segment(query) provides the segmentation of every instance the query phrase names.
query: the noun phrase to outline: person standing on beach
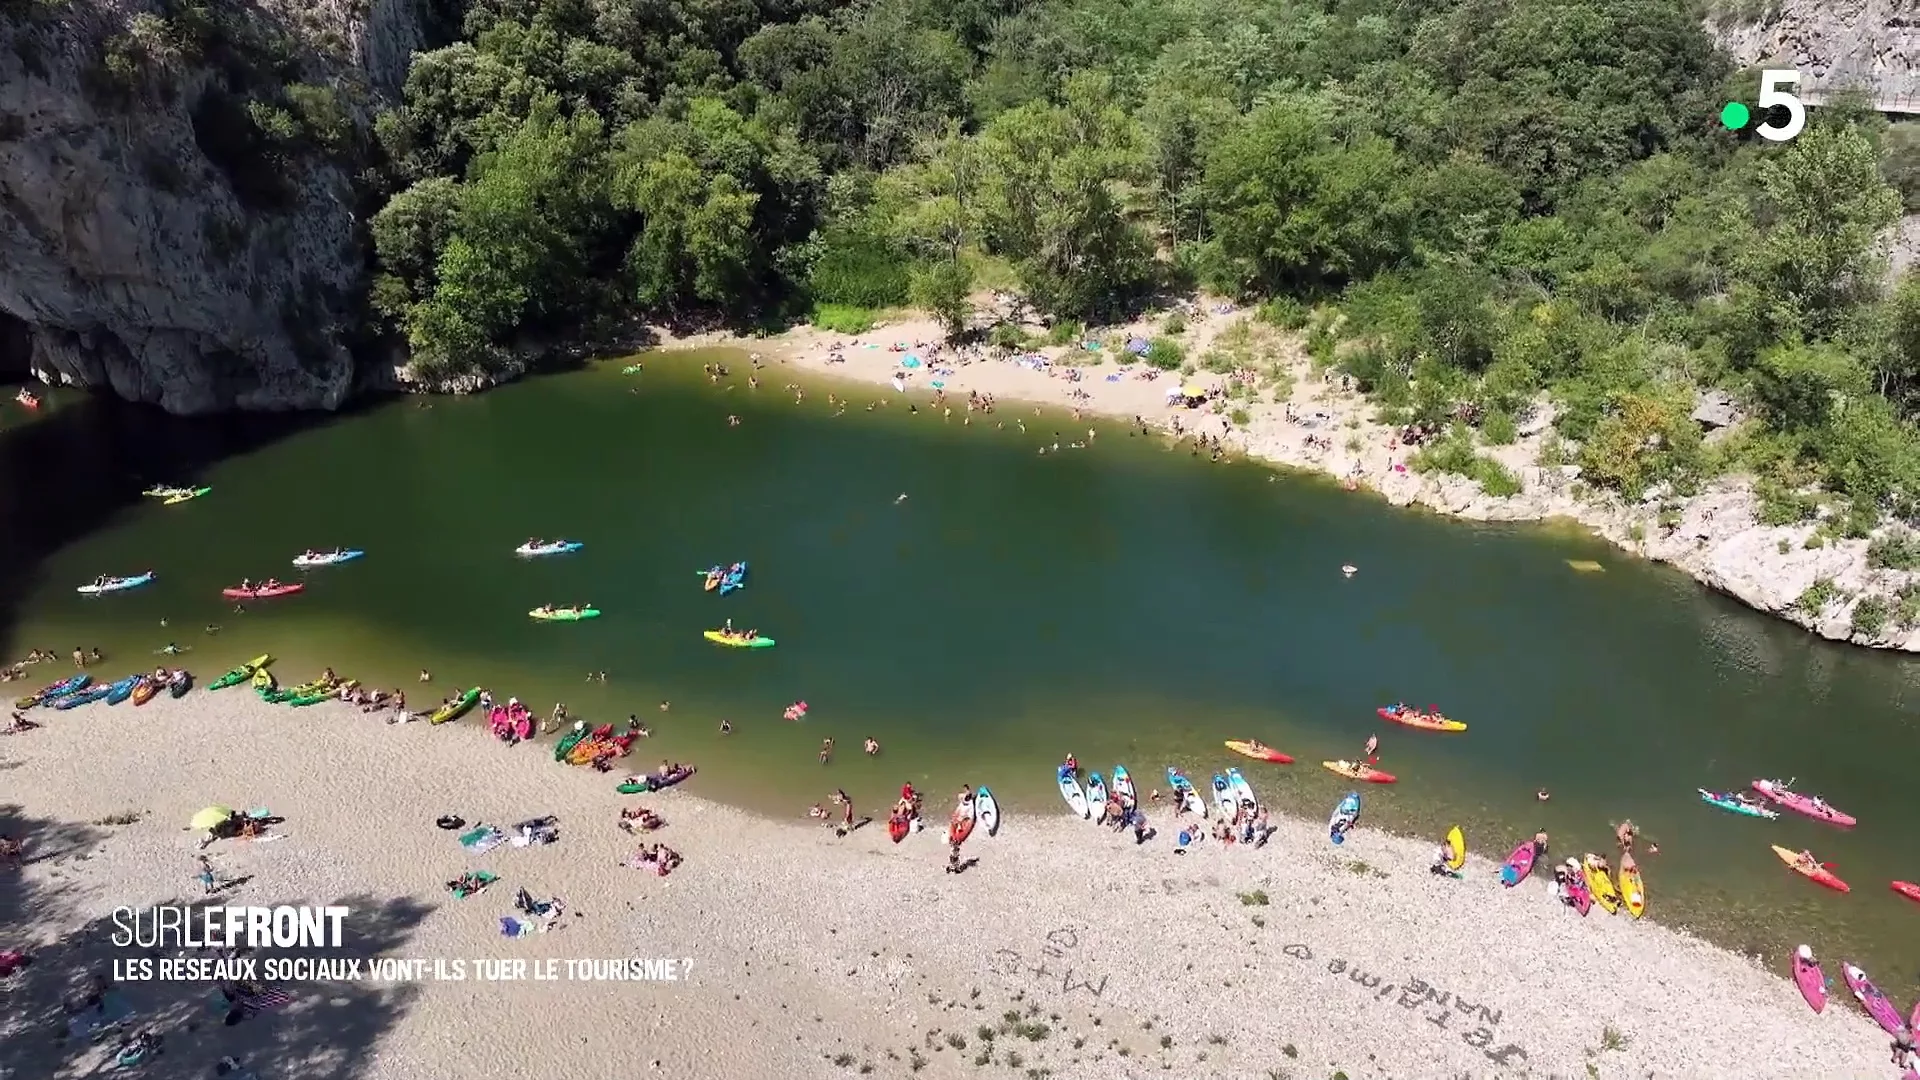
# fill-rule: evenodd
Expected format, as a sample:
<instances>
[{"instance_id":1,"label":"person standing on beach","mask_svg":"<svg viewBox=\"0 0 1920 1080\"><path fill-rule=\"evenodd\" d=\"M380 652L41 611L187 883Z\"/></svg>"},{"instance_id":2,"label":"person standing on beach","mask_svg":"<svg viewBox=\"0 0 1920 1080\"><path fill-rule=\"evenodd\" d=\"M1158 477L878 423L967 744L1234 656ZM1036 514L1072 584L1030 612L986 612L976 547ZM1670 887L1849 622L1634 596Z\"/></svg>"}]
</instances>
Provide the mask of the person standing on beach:
<instances>
[{"instance_id":1,"label":"person standing on beach","mask_svg":"<svg viewBox=\"0 0 1920 1080\"><path fill-rule=\"evenodd\" d=\"M215 874L208 857L201 853L197 856L198 868L198 879L203 889L203 894L210 895L215 892Z\"/></svg>"},{"instance_id":2,"label":"person standing on beach","mask_svg":"<svg viewBox=\"0 0 1920 1080\"><path fill-rule=\"evenodd\" d=\"M960 864L961 842L957 841L951 841L949 847L949 857L946 872L952 874L961 873Z\"/></svg>"},{"instance_id":3,"label":"person standing on beach","mask_svg":"<svg viewBox=\"0 0 1920 1080\"><path fill-rule=\"evenodd\" d=\"M836 831L836 836L845 837L851 831L854 820L854 806L849 796L841 789L836 789L833 798L833 802L843 806L843 823Z\"/></svg>"}]
</instances>

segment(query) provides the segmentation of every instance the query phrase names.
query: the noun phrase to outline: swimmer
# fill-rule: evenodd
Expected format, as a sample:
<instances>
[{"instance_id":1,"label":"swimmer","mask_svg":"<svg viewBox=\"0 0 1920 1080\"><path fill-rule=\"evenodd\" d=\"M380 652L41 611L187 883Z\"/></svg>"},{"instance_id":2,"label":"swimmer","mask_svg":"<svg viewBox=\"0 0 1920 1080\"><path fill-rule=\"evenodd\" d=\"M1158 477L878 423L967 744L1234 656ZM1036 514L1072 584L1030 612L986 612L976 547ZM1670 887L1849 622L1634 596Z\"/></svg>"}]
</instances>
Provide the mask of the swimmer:
<instances>
[{"instance_id":1,"label":"swimmer","mask_svg":"<svg viewBox=\"0 0 1920 1080\"><path fill-rule=\"evenodd\" d=\"M871 737L866 737L864 744L864 750L870 756L877 755L880 751L880 745L877 740Z\"/></svg>"},{"instance_id":2,"label":"swimmer","mask_svg":"<svg viewBox=\"0 0 1920 1080\"><path fill-rule=\"evenodd\" d=\"M1548 801L1551 797L1549 792L1543 788L1536 791L1536 800L1543 802Z\"/></svg>"},{"instance_id":3,"label":"swimmer","mask_svg":"<svg viewBox=\"0 0 1920 1080\"><path fill-rule=\"evenodd\" d=\"M818 754L820 762L824 765L829 763L833 752L833 740L827 737L823 742Z\"/></svg>"}]
</instances>

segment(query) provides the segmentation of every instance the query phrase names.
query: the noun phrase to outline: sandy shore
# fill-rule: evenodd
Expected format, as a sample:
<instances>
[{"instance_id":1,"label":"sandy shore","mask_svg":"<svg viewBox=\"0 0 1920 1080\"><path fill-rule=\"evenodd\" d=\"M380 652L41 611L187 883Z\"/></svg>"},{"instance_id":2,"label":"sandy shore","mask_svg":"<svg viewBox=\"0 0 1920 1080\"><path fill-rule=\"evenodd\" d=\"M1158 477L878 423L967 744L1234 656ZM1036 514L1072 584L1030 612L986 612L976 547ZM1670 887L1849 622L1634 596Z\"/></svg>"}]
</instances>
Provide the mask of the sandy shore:
<instances>
[{"instance_id":1,"label":"sandy shore","mask_svg":"<svg viewBox=\"0 0 1920 1080\"><path fill-rule=\"evenodd\" d=\"M1707 586L1827 638L1880 648L1920 651L1920 627L1887 626L1871 635L1854 632L1853 603L1862 596L1893 597L1903 586L1920 583L1920 574L1872 567L1866 539L1814 538L1817 522L1765 526L1750 482L1738 477L1717 480L1696 496L1631 504L1578 483L1578 468L1537 464L1550 433L1551 407L1543 404L1512 445L1480 448L1520 479L1519 494L1495 498L1471 480L1449 474L1413 472L1395 430L1374 422L1374 405L1331 372L1317 372L1294 336L1262 323L1252 310L1211 302L1195 307L1176 336L1192 364L1209 355L1234 357L1245 365L1236 374L1163 372L1150 381L1137 377L1150 368L1114 351L1115 342L1163 333L1153 321L1100 330L1097 353L1074 346L1034 350L1057 363L1046 369L1005 359L963 359L950 350L914 371L900 368L907 353L930 359L943 334L935 321L911 317L854 337L803 327L763 340L728 336L662 337L666 347L736 347L755 353L776 372L783 364L885 387L903 377L906 398L923 406L940 380L955 409L943 422L962 423L968 392L1122 418L1140 417L1164 431L1177 421L1183 430L1220 438L1234 451L1272 464L1330 475L1399 506L1417 506L1471 520L1514 521L1571 520L1638 557L1671 564ZM1176 385L1221 391L1220 399L1198 410L1167 402L1166 390ZM1820 579L1837 585L1836 599L1818 610L1804 610L1800 597ZM1063 446L1077 436L1062 430Z\"/></svg>"},{"instance_id":2,"label":"sandy shore","mask_svg":"<svg viewBox=\"0 0 1920 1080\"><path fill-rule=\"evenodd\" d=\"M1143 845L1054 811L1009 814L998 836L968 841L972 867L954 877L932 832L893 845L879 823L840 839L815 823L761 819L697 797L726 791L726 776L703 773L684 789L638 799L613 793L614 776L556 766L543 746L503 747L466 723L389 725L341 705L289 711L236 690L42 715L46 728L0 740L0 830L28 841L28 865L0 872L0 948L29 948L38 962L4 986L0 1075L78 1077L99 1063L100 1048L56 1040L59 997L130 951L110 948L102 924L116 906L201 899L188 818L206 803L265 808L287 819L278 843L221 841L209 849L230 903L346 903L352 955L506 959L689 958L684 980L646 983L490 981L290 986L292 1005L224 1027L206 985L142 983L120 987L140 1023L165 1036L166 1054L142 1068L147 1077L207 1076L219 1055L238 1054L265 1080L305 1077L660 1076L720 1080L766 1077L1352 1077L1891 1077L1884 1040L1844 997L1815 1017L1780 975L1651 922L1571 915L1535 881L1504 891L1483 859L1459 882L1427 873L1428 845L1361 828L1337 851L1317 824L1289 822L1259 851L1205 844L1176 857L1167 810L1154 811L1164 835ZM447 813L504 826L549 813L562 823L558 844L469 855L433 819ZM669 822L656 837L685 854L686 864L666 879L616 865L635 841L614 826L618 808L650 805ZM554 932L509 941L497 929L518 887L563 898L573 911ZM456 901L442 884L469 867L502 875L490 892ZM1513 837L1469 839L1504 851Z\"/></svg>"}]
</instances>

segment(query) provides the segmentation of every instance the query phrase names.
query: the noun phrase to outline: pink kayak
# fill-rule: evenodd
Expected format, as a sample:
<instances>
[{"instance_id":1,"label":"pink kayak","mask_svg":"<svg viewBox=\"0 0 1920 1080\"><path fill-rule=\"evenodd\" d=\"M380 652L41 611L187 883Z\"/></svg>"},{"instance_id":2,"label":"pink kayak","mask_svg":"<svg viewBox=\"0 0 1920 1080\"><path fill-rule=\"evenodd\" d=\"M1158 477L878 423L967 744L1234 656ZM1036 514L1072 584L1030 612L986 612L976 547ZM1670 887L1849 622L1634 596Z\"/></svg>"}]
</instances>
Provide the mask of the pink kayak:
<instances>
[{"instance_id":1,"label":"pink kayak","mask_svg":"<svg viewBox=\"0 0 1920 1080\"><path fill-rule=\"evenodd\" d=\"M1907 1028L1897 1010L1881 990L1869 979L1864 971L1850 962L1844 962L1842 971L1847 985L1868 1015L1872 1018L1889 1034L1897 1037L1907 1035Z\"/></svg>"},{"instance_id":2,"label":"pink kayak","mask_svg":"<svg viewBox=\"0 0 1920 1080\"><path fill-rule=\"evenodd\" d=\"M1849 828L1857 823L1855 818L1827 804L1822 800L1795 792L1779 781L1755 779L1751 784L1752 788L1780 805L1807 816Z\"/></svg>"},{"instance_id":3,"label":"pink kayak","mask_svg":"<svg viewBox=\"0 0 1920 1080\"><path fill-rule=\"evenodd\" d=\"M294 583L292 584L281 584L268 587L257 587L249 588L229 587L221 591L223 597L236 600L273 598L302 592L305 588L304 584Z\"/></svg>"},{"instance_id":4,"label":"pink kayak","mask_svg":"<svg viewBox=\"0 0 1920 1080\"><path fill-rule=\"evenodd\" d=\"M1588 914L1593 904L1592 892L1585 879L1584 873L1577 873L1570 870L1561 875L1560 879L1566 894L1575 910L1584 917Z\"/></svg>"},{"instance_id":5,"label":"pink kayak","mask_svg":"<svg viewBox=\"0 0 1920 1080\"><path fill-rule=\"evenodd\" d=\"M1817 1013L1822 1012L1827 1000L1826 982L1822 970L1813 957L1810 947L1803 944L1796 949L1792 962L1794 980L1811 1009Z\"/></svg>"},{"instance_id":6,"label":"pink kayak","mask_svg":"<svg viewBox=\"0 0 1920 1080\"><path fill-rule=\"evenodd\" d=\"M1500 874L1503 885L1510 887L1517 885L1530 874L1537 854L1534 842L1530 839L1517 847L1501 869Z\"/></svg>"}]
</instances>

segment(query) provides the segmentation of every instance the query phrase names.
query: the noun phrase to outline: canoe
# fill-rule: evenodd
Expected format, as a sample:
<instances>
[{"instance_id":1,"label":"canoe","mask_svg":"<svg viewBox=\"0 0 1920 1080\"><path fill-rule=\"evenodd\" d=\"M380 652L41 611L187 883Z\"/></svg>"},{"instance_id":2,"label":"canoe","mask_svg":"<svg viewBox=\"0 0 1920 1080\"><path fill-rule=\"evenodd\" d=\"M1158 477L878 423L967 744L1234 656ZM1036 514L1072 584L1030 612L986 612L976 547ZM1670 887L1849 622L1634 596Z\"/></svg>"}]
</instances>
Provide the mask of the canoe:
<instances>
[{"instance_id":1,"label":"canoe","mask_svg":"<svg viewBox=\"0 0 1920 1080\"><path fill-rule=\"evenodd\" d=\"M1182 808L1201 817L1206 817L1206 804L1185 775L1170 765L1166 770L1167 779Z\"/></svg>"},{"instance_id":2,"label":"canoe","mask_svg":"<svg viewBox=\"0 0 1920 1080\"><path fill-rule=\"evenodd\" d=\"M292 565L302 568L310 568L336 565L357 559L365 555L364 550L348 549L330 553L324 553L310 557L304 554L293 559Z\"/></svg>"},{"instance_id":3,"label":"canoe","mask_svg":"<svg viewBox=\"0 0 1920 1080\"><path fill-rule=\"evenodd\" d=\"M306 585L299 583L285 583L269 587L255 587L249 588L229 587L221 590L221 595L228 599L244 600L249 599L266 599L295 594L304 591Z\"/></svg>"},{"instance_id":4,"label":"canoe","mask_svg":"<svg viewBox=\"0 0 1920 1080\"><path fill-rule=\"evenodd\" d=\"M191 690L193 683L193 675L183 669L174 671L168 683L168 691L171 697L178 699L183 697Z\"/></svg>"},{"instance_id":5,"label":"canoe","mask_svg":"<svg viewBox=\"0 0 1920 1080\"><path fill-rule=\"evenodd\" d=\"M1461 732L1467 730L1467 725L1440 715L1425 713L1412 709L1398 709L1391 707L1380 707L1375 711L1382 718L1408 727L1441 732Z\"/></svg>"},{"instance_id":6,"label":"canoe","mask_svg":"<svg viewBox=\"0 0 1920 1080\"><path fill-rule=\"evenodd\" d=\"M582 727L569 732L556 742L553 754L555 762L564 761L576 744L587 737L587 730Z\"/></svg>"},{"instance_id":7,"label":"canoe","mask_svg":"<svg viewBox=\"0 0 1920 1080\"><path fill-rule=\"evenodd\" d=\"M1076 815L1084 819L1091 817L1089 802L1078 780L1071 772L1062 767L1057 773L1057 783L1063 798Z\"/></svg>"},{"instance_id":8,"label":"canoe","mask_svg":"<svg viewBox=\"0 0 1920 1080\"><path fill-rule=\"evenodd\" d=\"M120 679L109 687L109 691L105 696L107 703L111 705L126 701L132 694L143 676L135 675Z\"/></svg>"},{"instance_id":9,"label":"canoe","mask_svg":"<svg viewBox=\"0 0 1920 1080\"><path fill-rule=\"evenodd\" d=\"M16 700L15 708L25 709L40 705L49 705L63 695L79 690L91 682L91 677L83 672L57 681L26 697Z\"/></svg>"},{"instance_id":10,"label":"canoe","mask_svg":"<svg viewBox=\"0 0 1920 1080\"><path fill-rule=\"evenodd\" d=\"M1230 782L1222 774L1216 773L1211 776L1211 784L1215 805L1225 819L1230 820L1235 816L1238 808L1238 800Z\"/></svg>"},{"instance_id":11,"label":"canoe","mask_svg":"<svg viewBox=\"0 0 1920 1080\"><path fill-rule=\"evenodd\" d=\"M1227 781L1234 791L1235 797L1240 802L1257 805L1258 801L1251 787L1237 768L1230 767L1226 773Z\"/></svg>"},{"instance_id":12,"label":"canoe","mask_svg":"<svg viewBox=\"0 0 1920 1080\"><path fill-rule=\"evenodd\" d=\"M1245 740L1229 740L1224 743L1227 748L1244 756L1258 760L1282 764L1291 764L1295 760L1291 756L1253 741Z\"/></svg>"},{"instance_id":13,"label":"canoe","mask_svg":"<svg viewBox=\"0 0 1920 1080\"><path fill-rule=\"evenodd\" d=\"M1361 810L1361 801L1358 792L1350 792L1339 801L1328 821L1328 827L1331 841L1336 844L1344 844L1345 834L1357 823Z\"/></svg>"},{"instance_id":14,"label":"canoe","mask_svg":"<svg viewBox=\"0 0 1920 1080\"><path fill-rule=\"evenodd\" d=\"M135 686L131 695L131 701L135 706L143 705L152 699L158 691L161 685L150 677L143 677Z\"/></svg>"},{"instance_id":15,"label":"canoe","mask_svg":"<svg viewBox=\"0 0 1920 1080\"><path fill-rule=\"evenodd\" d=\"M1464 865L1467 850L1464 834L1458 825L1450 828L1445 838L1445 842L1448 853L1446 865L1449 870L1459 871Z\"/></svg>"},{"instance_id":16,"label":"canoe","mask_svg":"<svg viewBox=\"0 0 1920 1080\"><path fill-rule=\"evenodd\" d=\"M1644 914L1646 903L1643 879L1638 869L1622 866L1617 873L1621 902L1631 917L1638 919Z\"/></svg>"},{"instance_id":17,"label":"canoe","mask_svg":"<svg viewBox=\"0 0 1920 1080\"><path fill-rule=\"evenodd\" d=\"M1589 854L1583 857L1580 864L1587 884L1593 895L1594 902L1610 914L1617 913L1620 907L1620 898L1608 871L1602 869L1596 862L1597 856Z\"/></svg>"},{"instance_id":18,"label":"canoe","mask_svg":"<svg viewBox=\"0 0 1920 1080\"><path fill-rule=\"evenodd\" d=\"M1594 905L1595 898L1591 888L1584 874L1566 874L1563 879L1567 898L1578 913L1583 916L1587 916Z\"/></svg>"},{"instance_id":19,"label":"canoe","mask_svg":"<svg viewBox=\"0 0 1920 1080\"><path fill-rule=\"evenodd\" d=\"M1871 981L1863 970L1851 962L1843 962L1842 971L1845 983L1868 1015L1890 1035L1902 1037L1908 1034L1905 1022L1898 1011L1884 993Z\"/></svg>"},{"instance_id":20,"label":"canoe","mask_svg":"<svg viewBox=\"0 0 1920 1080\"><path fill-rule=\"evenodd\" d=\"M458 718L471 708L477 701L481 692L480 688L472 687L462 692L450 702L442 705L429 716L429 724L439 724Z\"/></svg>"},{"instance_id":21,"label":"canoe","mask_svg":"<svg viewBox=\"0 0 1920 1080\"><path fill-rule=\"evenodd\" d=\"M128 577L108 578L104 583L83 585L76 588L75 592L85 595L102 595L108 593L123 591L143 586L152 582L156 575L150 570L142 574Z\"/></svg>"},{"instance_id":22,"label":"canoe","mask_svg":"<svg viewBox=\"0 0 1920 1080\"><path fill-rule=\"evenodd\" d=\"M211 487L200 487L188 489L176 489L163 500L163 505L176 505L205 495L211 492Z\"/></svg>"},{"instance_id":23,"label":"canoe","mask_svg":"<svg viewBox=\"0 0 1920 1080\"><path fill-rule=\"evenodd\" d=\"M267 693L276 689L276 682L274 677L267 669L263 668L254 672L251 681L252 688L259 693Z\"/></svg>"},{"instance_id":24,"label":"canoe","mask_svg":"<svg viewBox=\"0 0 1920 1080\"><path fill-rule=\"evenodd\" d=\"M730 635L718 630L707 630L702 635L708 640L731 647L760 648L771 647L776 644L776 640L763 636L757 636L750 640L745 639L740 635Z\"/></svg>"},{"instance_id":25,"label":"canoe","mask_svg":"<svg viewBox=\"0 0 1920 1080\"><path fill-rule=\"evenodd\" d=\"M552 611L530 610L528 615L536 620L547 621L578 621L600 617L601 612L596 608L588 607L580 609L557 609Z\"/></svg>"},{"instance_id":26,"label":"canoe","mask_svg":"<svg viewBox=\"0 0 1920 1080\"><path fill-rule=\"evenodd\" d=\"M247 680L259 670L271 664L274 659L269 655L263 654L249 662L229 671L209 685L208 689L213 690L226 688Z\"/></svg>"},{"instance_id":27,"label":"canoe","mask_svg":"<svg viewBox=\"0 0 1920 1080\"><path fill-rule=\"evenodd\" d=\"M558 541L547 544L539 545L522 544L515 549L515 554L524 557L537 557L571 553L583 548L584 544L580 542L564 541Z\"/></svg>"},{"instance_id":28,"label":"canoe","mask_svg":"<svg viewBox=\"0 0 1920 1080\"><path fill-rule=\"evenodd\" d=\"M1527 840L1517 847L1501 867L1500 876L1503 886L1512 887L1527 879L1539 854L1532 840Z\"/></svg>"},{"instance_id":29,"label":"canoe","mask_svg":"<svg viewBox=\"0 0 1920 1080\"><path fill-rule=\"evenodd\" d=\"M1322 761L1323 768L1354 780L1376 783L1393 783L1397 781L1397 777L1368 765L1340 760L1340 761Z\"/></svg>"},{"instance_id":30,"label":"canoe","mask_svg":"<svg viewBox=\"0 0 1920 1080\"><path fill-rule=\"evenodd\" d=\"M112 690L112 685L96 683L61 696L52 703L52 708L64 711L106 698Z\"/></svg>"},{"instance_id":31,"label":"canoe","mask_svg":"<svg viewBox=\"0 0 1920 1080\"><path fill-rule=\"evenodd\" d=\"M1821 885L1843 893L1850 892L1850 886L1831 871L1823 867L1817 867L1810 870L1799 864L1799 854L1778 845L1770 845L1775 854L1794 871Z\"/></svg>"},{"instance_id":32,"label":"canoe","mask_svg":"<svg viewBox=\"0 0 1920 1080\"><path fill-rule=\"evenodd\" d=\"M1771 820L1779 818L1779 813L1767 807L1741 801L1729 793L1713 792L1706 789L1697 789L1703 802L1734 813Z\"/></svg>"},{"instance_id":33,"label":"canoe","mask_svg":"<svg viewBox=\"0 0 1920 1080\"><path fill-rule=\"evenodd\" d=\"M988 788L983 785L976 790L974 800L974 815L979 825L989 837L996 835L1000 822L1000 812L997 801Z\"/></svg>"},{"instance_id":34,"label":"canoe","mask_svg":"<svg viewBox=\"0 0 1920 1080\"><path fill-rule=\"evenodd\" d=\"M1092 773L1089 778L1085 792L1090 810L1095 820L1104 820L1109 800L1109 793L1104 781L1098 773Z\"/></svg>"},{"instance_id":35,"label":"canoe","mask_svg":"<svg viewBox=\"0 0 1920 1080\"><path fill-rule=\"evenodd\" d=\"M1807 1003L1815 1013L1823 1012L1827 999L1826 980L1808 945L1802 944L1796 948L1792 961L1793 978Z\"/></svg>"},{"instance_id":36,"label":"canoe","mask_svg":"<svg viewBox=\"0 0 1920 1080\"><path fill-rule=\"evenodd\" d=\"M283 703L290 707L297 708L311 706L335 698L337 692L330 690L326 691L320 691L294 696L287 699Z\"/></svg>"},{"instance_id":37,"label":"canoe","mask_svg":"<svg viewBox=\"0 0 1920 1080\"><path fill-rule=\"evenodd\" d=\"M1137 794L1129 772L1123 765L1115 765L1111 774L1111 788L1114 794L1130 802L1137 802Z\"/></svg>"},{"instance_id":38,"label":"canoe","mask_svg":"<svg viewBox=\"0 0 1920 1080\"><path fill-rule=\"evenodd\" d=\"M1920 902L1920 885L1903 881L1892 881L1891 886L1894 891L1911 900Z\"/></svg>"},{"instance_id":39,"label":"canoe","mask_svg":"<svg viewBox=\"0 0 1920 1080\"><path fill-rule=\"evenodd\" d=\"M1754 780L1751 784L1752 788L1781 805L1804 815L1845 827L1851 827L1857 823L1854 817L1816 799L1791 790L1778 781Z\"/></svg>"},{"instance_id":40,"label":"canoe","mask_svg":"<svg viewBox=\"0 0 1920 1080\"><path fill-rule=\"evenodd\" d=\"M963 843L973 832L976 822L976 814L971 804L956 807L950 816L949 843L956 845Z\"/></svg>"}]
</instances>

